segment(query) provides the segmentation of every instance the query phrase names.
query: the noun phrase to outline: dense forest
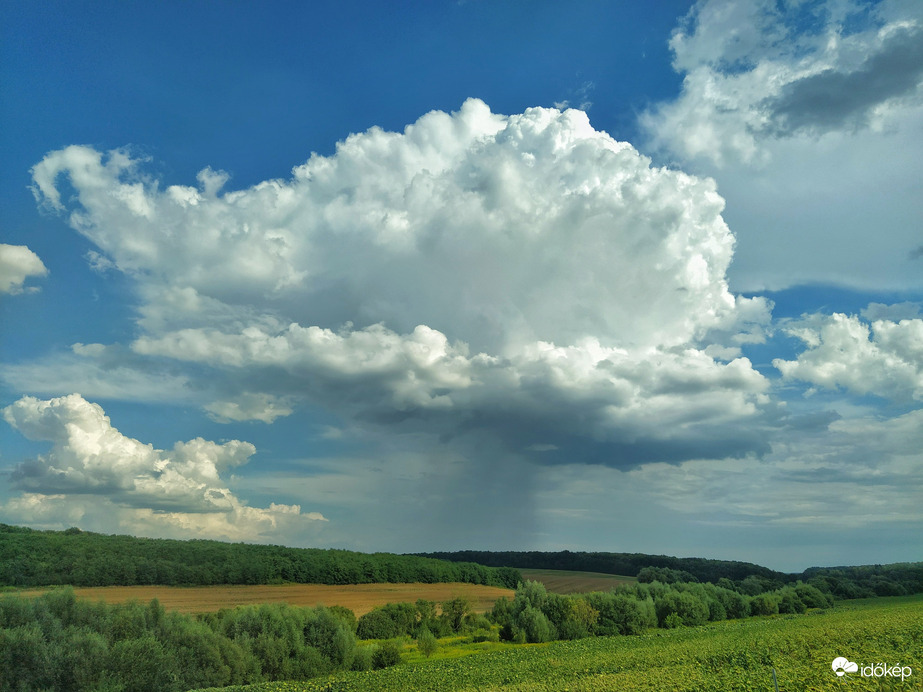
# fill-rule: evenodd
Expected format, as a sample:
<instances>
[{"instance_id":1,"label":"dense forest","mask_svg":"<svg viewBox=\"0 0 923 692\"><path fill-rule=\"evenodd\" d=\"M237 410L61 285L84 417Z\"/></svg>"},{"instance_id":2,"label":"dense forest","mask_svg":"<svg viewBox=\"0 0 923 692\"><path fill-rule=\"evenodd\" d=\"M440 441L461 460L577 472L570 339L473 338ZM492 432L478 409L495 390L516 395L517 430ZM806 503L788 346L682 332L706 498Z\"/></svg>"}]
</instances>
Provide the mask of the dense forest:
<instances>
[{"instance_id":1,"label":"dense forest","mask_svg":"<svg viewBox=\"0 0 923 692\"><path fill-rule=\"evenodd\" d=\"M522 577L516 569L488 567L471 563L443 561L431 558L383 553L367 554L343 550L305 549L203 540L186 541L97 534L73 528L62 531L42 531L0 524L0 585L21 587L55 585L91 586L257 584L290 583L335 584L384 583L435 583L460 582L514 588Z\"/></svg>"},{"instance_id":2,"label":"dense forest","mask_svg":"<svg viewBox=\"0 0 923 692\"><path fill-rule=\"evenodd\" d=\"M640 582L683 583L698 582L716 584L751 596L775 590L802 581L837 599L843 599L923 593L923 562L841 567L812 567L799 574L782 573L752 563L694 558L682 558L659 555L593 552L521 552L459 551L416 554L421 556L450 561L470 561L489 566L502 566L523 569L549 569L598 572L637 577Z\"/></svg>"},{"instance_id":3,"label":"dense forest","mask_svg":"<svg viewBox=\"0 0 923 692\"><path fill-rule=\"evenodd\" d=\"M721 578L738 580L754 575L783 583L794 577L793 576L751 563L697 558L683 558L635 553L589 552L491 551L468 551L421 553L415 555L450 561L469 561L488 566L512 566L522 569L549 569L597 572L635 577L642 569L650 567L663 568L687 572L700 582L716 582Z\"/></svg>"}]
</instances>

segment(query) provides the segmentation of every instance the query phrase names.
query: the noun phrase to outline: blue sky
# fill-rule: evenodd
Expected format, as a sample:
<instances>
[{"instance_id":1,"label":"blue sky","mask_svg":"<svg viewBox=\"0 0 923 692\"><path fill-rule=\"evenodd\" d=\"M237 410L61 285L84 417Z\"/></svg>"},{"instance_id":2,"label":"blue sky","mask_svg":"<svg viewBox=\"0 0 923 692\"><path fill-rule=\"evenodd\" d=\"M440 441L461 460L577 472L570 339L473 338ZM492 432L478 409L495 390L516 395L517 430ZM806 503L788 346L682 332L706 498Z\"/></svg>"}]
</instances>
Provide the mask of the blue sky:
<instances>
[{"instance_id":1,"label":"blue sky","mask_svg":"<svg viewBox=\"0 0 923 692\"><path fill-rule=\"evenodd\" d=\"M748 560L779 568L919 560L923 522L923 196L920 189L923 137L923 13L915 1L722 2L554 2L286 3L3 3L0 7L0 321L0 521L38 527L398 551L457 549L613 550Z\"/></svg>"}]
</instances>

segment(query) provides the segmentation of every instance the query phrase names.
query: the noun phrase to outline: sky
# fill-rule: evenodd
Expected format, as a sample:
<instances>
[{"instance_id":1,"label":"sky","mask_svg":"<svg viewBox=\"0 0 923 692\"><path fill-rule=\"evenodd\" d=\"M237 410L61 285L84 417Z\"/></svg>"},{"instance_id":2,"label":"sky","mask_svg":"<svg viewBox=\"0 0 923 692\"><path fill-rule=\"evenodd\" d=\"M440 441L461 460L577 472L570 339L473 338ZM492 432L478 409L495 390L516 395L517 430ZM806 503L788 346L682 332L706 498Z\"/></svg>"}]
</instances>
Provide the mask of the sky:
<instances>
[{"instance_id":1,"label":"sky","mask_svg":"<svg viewBox=\"0 0 923 692\"><path fill-rule=\"evenodd\" d=\"M9 0L0 11L0 522L42 528L399 552L468 549L639 552L750 561L779 570L923 560L923 6L915 0L673 0L655 3L575 1L152 3Z\"/></svg>"}]
</instances>

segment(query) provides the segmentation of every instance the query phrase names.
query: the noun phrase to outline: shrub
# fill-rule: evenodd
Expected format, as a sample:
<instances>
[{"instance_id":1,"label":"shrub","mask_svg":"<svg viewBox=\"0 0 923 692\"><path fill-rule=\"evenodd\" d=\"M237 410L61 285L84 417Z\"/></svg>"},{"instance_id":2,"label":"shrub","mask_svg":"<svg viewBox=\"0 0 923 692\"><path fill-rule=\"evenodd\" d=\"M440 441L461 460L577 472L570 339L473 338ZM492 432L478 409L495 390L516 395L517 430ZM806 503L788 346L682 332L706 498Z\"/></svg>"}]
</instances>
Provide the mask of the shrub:
<instances>
[{"instance_id":1,"label":"shrub","mask_svg":"<svg viewBox=\"0 0 923 692\"><path fill-rule=\"evenodd\" d=\"M399 636L404 633L399 630L397 623L392 619L391 615L382 608L376 608L358 619L356 635L361 639L387 639Z\"/></svg>"},{"instance_id":2,"label":"shrub","mask_svg":"<svg viewBox=\"0 0 923 692\"><path fill-rule=\"evenodd\" d=\"M458 597L442 603L442 612L441 617L453 632L460 632L466 616L470 611L471 607L470 603L466 598Z\"/></svg>"},{"instance_id":3,"label":"shrub","mask_svg":"<svg viewBox=\"0 0 923 692\"><path fill-rule=\"evenodd\" d=\"M482 614L469 614L465 619L464 629L477 630L479 629L490 630L492 624L488 617Z\"/></svg>"},{"instance_id":4,"label":"shrub","mask_svg":"<svg viewBox=\"0 0 923 692\"><path fill-rule=\"evenodd\" d=\"M401 648L399 644L393 640L388 640L380 643L374 651L372 657L372 666L376 669L380 669L398 664L401 660Z\"/></svg>"},{"instance_id":5,"label":"shrub","mask_svg":"<svg viewBox=\"0 0 923 692\"><path fill-rule=\"evenodd\" d=\"M751 615L757 616L764 615L771 615L779 613L779 603L781 599L777 593L769 592L771 593L763 593L752 597L750 601L750 609Z\"/></svg>"},{"instance_id":6,"label":"shrub","mask_svg":"<svg viewBox=\"0 0 923 692\"><path fill-rule=\"evenodd\" d=\"M358 621L354 612L350 609L344 606L338 605L328 606L328 610L345 624L354 635L357 631Z\"/></svg>"},{"instance_id":7,"label":"shrub","mask_svg":"<svg viewBox=\"0 0 923 692\"><path fill-rule=\"evenodd\" d=\"M420 632L416 640L419 651L427 658L431 657L433 653L437 650L438 644L436 637L428 630L430 629L423 628Z\"/></svg>"},{"instance_id":8,"label":"shrub","mask_svg":"<svg viewBox=\"0 0 923 692\"><path fill-rule=\"evenodd\" d=\"M778 608L779 613L800 614L806 612L807 607L799 597L796 591L793 587L787 587L777 592L780 597Z\"/></svg>"},{"instance_id":9,"label":"shrub","mask_svg":"<svg viewBox=\"0 0 923 692\"><path fill-rule=\"evenodd\" d=\"M355 671L367 671L373 669L373 656L377 647L371 646L361 646L357 648L351 669Z\"/></svg>"},{"instance_id":10,"label":"shrub","mask_svg":"<svg viewBox=\"0 0 923 692\"><path fill-rule=\"evenodd\" d=\"M542 611L529 605L527 605L517 618L517 623L518 629L524 633L526 641L530 643L540 643L552 641L556 638L557 634L554 627Z\"/></svg>"},{"instance_id":11,"label":"shrub","mask_svg":"<svg viewBox=\"0 0 923 692\"><path fill-rule=\"evenodd\" d=\"M731 619L737 619L749 616L750 610L748 598L744 595L735 591L727 589L721 587L717 587L715 593L716 597L725 609L726 618Z\"/></svg>"},{"instance_id":12,"label":"shrub","mask_svg":"<svg viewBox=\"0 0 923 692\"><path fill-rule=\"evenodd\" d=\"M832 598L822 592L814 586L798 581L795 586L795 591L801 601L809 608L825 608L832 605Z\"/></svg>"},{"instance_id":13,"label":"shrub","mask_svg":"<svg viewBox=\"0 0 923 692\"><path fill-rule=\"evenodd\" d=\"M353 634L343 620L328 609L323 607L319 607L311 611L307 611L303 631L304 643L318 650L323 657L335 667L341 669L349 669L356 651L356 642Z\"/></svg>"},{"instance_id":14,"label":"shrub","mask_svg":"<svg viewBox=\"0 0 923 692\"><path fill-rule=\"evenodd\" d=\"M679 627L683 625L683 621L682 617L675 612L670 612L664 619L662 626L664 628L671 629Z\"/></svg>"},{"instance_id":15,"label":"shrub","mask_svg":"<svg viewBox=\"0 0 923 692\"><path fill-rule=\"evenodd\" d=\"M709 613L708 606L701 600L689 592L669 592L654 602L658 621L661 627L665 627L666 619L672 614L676 614L681 620L682 624L689 626L696 626L701 625L708 621Z\"/></svg>"}]
</instances>

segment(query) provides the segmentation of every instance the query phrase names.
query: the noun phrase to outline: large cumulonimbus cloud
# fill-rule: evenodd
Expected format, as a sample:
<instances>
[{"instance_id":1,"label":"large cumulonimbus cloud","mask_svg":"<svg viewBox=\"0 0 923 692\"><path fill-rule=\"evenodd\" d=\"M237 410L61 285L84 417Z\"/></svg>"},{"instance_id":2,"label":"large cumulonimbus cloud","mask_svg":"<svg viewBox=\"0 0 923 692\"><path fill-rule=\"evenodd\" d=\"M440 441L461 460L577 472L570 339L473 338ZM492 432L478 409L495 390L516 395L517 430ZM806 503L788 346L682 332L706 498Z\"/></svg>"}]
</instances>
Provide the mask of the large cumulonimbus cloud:
<instances>
[{"instance_id":1,"label":"large cumulonimbus cloud","mask_svg":"<svg viewBox=\"0 0 923 692\"><path fill-rule=\"evenodd\" d=\"M555 451L578 439L597 445L595 460L625 466L656 458L676 460L689 453L737 454L761 448L757 439L739 440L739 422L759 420L767 403L767 382L738 351L741 344L760 340L770 312L766 301L731 295L725 277L735 247L713 181L655 167L632 147L592 128L584 112L534 108L515 116L494 115L484 103L471 98L455 113L431 112L398 134L374 128L341 141L332 157L313 156L290 177L223 193L229 176L206 168L195 186L163 185L144 174L144 163L125 152L74 146L50 153L33 170L35 195L99 247L97 258L134 278L139 300L139 336L130 346L134 358L212 367L211 379L225 383L206 408L216 420L273 419L289 412L304 397L348 418L438 432L444 440L466 432L493 436L515 449ZM99 345L80 347L84 359L112 350ZM74 195L67 199L60 184L66 176Z\"/></svg>"},{"instance_id":2,"label":"large cumulonimbus cloud","mask_svg":"<svg viewBox=\"0 0 923 692\"><path fill-rule=\"evenodd\" d=\"M172 450L161 450L126 436L113 427L101 407L76 394L47 400L25 397L2 410L5 421L29 439L53 443L50 453L19 464L10 475L13 486L24 493L8 503L4 510L15 514L34 504L30 514L35 517L38 506L46 504L42 512L54 514L56 507L71 514L52 518L76 523L88 515L91 520L99 520L100 503L126 523L142 527L146 523L166 532L181 535L192 529L199 535L218 538L255 540L295 524L326 519L318 513L302 514L299 506L273 504L268 508L250 507L227 488L222 475L244 464L256 451L251 443L234 440L219 444L199 438L175 444ZM55 502L67 498L67 503Z\"/></svg>"}]
</instances>

